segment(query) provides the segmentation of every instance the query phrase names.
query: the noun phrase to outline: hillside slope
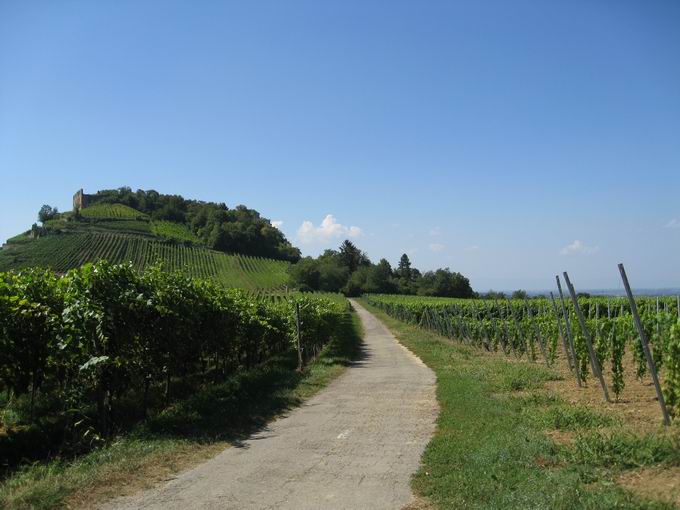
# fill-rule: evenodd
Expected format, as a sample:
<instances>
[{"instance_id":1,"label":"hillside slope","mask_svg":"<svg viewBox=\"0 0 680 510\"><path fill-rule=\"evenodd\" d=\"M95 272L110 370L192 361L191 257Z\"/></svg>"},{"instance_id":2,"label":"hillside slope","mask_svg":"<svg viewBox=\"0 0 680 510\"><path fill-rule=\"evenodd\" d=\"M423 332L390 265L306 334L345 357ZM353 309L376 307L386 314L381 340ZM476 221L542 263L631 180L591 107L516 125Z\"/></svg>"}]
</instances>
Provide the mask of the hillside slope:
<instances>
[{"instance_id":1,"label":"hillside slope","mask_svg":"<svg viewBox=\"0 0 680 510\"><path fill-rule=\"evenodd\" d=\"M49 267L61 273L89 262L105 259L115 263L130 261L136 268L141 269L160 261L167 270L180 270L191 276L216 280L226 286L255 290L280 288L287 282L289 262L238 255L230 255L200 247L188 246L152 238L128 234L96 232L86 233L65 233L27 240L16 244L11 244L0 251L0 271L34 266Z\"/></svg>"},{"instance_id":2,"label":"hillside slope","mask_svg":"<svg viewBox=\"0 0 680 510\"><path fill-rule=\"evenodd\" d=\"M145 214L120 204L98 204L83 209L78 219L71 213L62 214L51 220L46 221L43 226L10 239L0 252L0 271L36 266L47 267L59 272L65 272L89 262L105 259L115 263L130 261L137 269L142 269L160 261L167 270L180 270L190 276L212 279L228 287L235 287L253 290L282 288L287 282L290 262L243 255L232 255L206 248L184 224L162 220L152 220Z\"/></svg>"}]
</instances>

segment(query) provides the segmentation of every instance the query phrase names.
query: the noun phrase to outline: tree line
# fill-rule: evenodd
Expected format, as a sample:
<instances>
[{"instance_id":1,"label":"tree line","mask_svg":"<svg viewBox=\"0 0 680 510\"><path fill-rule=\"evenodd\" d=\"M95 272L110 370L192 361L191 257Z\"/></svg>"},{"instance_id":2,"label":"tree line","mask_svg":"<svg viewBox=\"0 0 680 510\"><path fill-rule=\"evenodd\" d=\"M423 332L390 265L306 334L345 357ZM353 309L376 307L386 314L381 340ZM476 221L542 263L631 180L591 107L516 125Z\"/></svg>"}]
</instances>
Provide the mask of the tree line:
<instances>
[{"instance_id":1,"label":"tree line","mask_svg":"<svg viewBox=\"0 0 680 510\"><path fill-rule=\"evenodd\" d=\"M475 296L468 279L458 272L453 272L448 268L439 269L423 273L412 266L407 254L403 254L395 268L384 258L375 264L371 262L368 256L350 241L346 239L337 250L326 250L317 258L305 257L290 268L291 283L301 291L341 292L348 296L357 296L367 293L404 294L428 296L469 298Z\"/></svg>"}]
</instances>

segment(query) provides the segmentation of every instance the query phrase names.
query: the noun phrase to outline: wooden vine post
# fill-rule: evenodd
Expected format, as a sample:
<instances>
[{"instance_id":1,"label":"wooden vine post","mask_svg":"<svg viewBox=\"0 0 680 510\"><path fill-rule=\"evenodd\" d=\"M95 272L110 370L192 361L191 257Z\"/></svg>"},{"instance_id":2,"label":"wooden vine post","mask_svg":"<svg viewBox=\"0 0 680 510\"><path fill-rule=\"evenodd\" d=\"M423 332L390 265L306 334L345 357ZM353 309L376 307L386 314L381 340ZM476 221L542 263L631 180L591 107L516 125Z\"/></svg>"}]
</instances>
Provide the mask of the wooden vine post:
<instances>
[{"instance_id":1,"label":"wooden vine post","mask_svg":"<svg viewBox=\"0 0 680 510\"><path fill-rule=\"evenodd\" d=\"M663 416L665 425L669 426L671 422L659 381L655 363L650 351L647 339L637 310L637 306L630 287L629 282L623 265L621 262L618 266L624 285L635 324L638 331L640 340L654 384L658 400Z\"/></svg>"},{"instance_id":2,"label":"wooden vine post","mask_svg":"<svg viewBox=\"0 0 680 510\"><path fill-rule=\"evenodd\" d=\"M298 364L298 371L301 371L303 366L302 350L301 341L301 329L300 308L300 304L296 302L296 324L297 342Z\"/></svg>"},{"instance_id":3,"label":"wooden vine post","mask_svg":"<svg viewBox=\"0 0 680 510\"><path fill-rule=\"evenodd\" d=\"M602 373L601 366L593 347L590 333L585 322L585 319L579 305L575 290L569 279L567 272L564 272L563 275L572 299L579 322L585 339L589 354L591 365L591 369L600 382L604 396L605 401L609 403L610 400L606 384Z\"/></svg>"},{"instance_id":4,"label":"wooden vine post","mask_svg":"<svg viewBox=\"0 0 680 510\"><path fill-rule=\"evenodd\" d=\"M566 307L563 293L560 280L558 275L555 276L560 297L561 306L565 322L565 327L568 339L572 357L574 363L574 367L577 383L580 388L582 385L582 379L581 377L579 363L576 355L573 337L571 330L571 326L568 313Z\"/></svg>"},{"instance_id":5,"label":"wooden vine post","mask_svg":"<svg viewBox=\"0 0 680 510\"><path fill-rule=\"evenodd\" d=\"M554 297L552 290L550 296L554 314L557 322L558 329L559 335L562 341L563 350L567 360L570 371L574 372L574 368L572 360L571 355L567 346L567 340L564 332L562 327L562 323L560 318L559 313Z\"/></svg>"}]
</instances>

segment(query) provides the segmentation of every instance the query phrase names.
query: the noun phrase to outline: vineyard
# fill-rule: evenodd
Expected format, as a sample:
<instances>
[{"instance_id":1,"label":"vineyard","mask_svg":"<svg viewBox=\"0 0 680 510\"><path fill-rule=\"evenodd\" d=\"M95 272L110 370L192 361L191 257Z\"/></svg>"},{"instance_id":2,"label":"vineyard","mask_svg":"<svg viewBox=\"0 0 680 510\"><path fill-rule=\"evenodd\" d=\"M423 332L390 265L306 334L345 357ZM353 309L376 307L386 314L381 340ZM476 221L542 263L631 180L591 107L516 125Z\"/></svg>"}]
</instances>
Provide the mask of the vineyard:
<instances>
[{"instance_id":1,"label":"vineyard","mask_svg":"<svg viewBox=\"0 0 680 510\"><path fill-rule=\"evenodd\" d=\"M346 299L307 295L269 296L258 297L251 292L226 288L209 281L188 278L182 274L160 271L158 267L139 272L130 264L111 264L105 261L75 269L60 277L51 271L34 269L0 274L0 387L6 395L2 420L13 419L0 425L5 431L0 440L5 468L21 461L30 449L55 447L79 450L98 437L104 439L129 422L163 410L172 402L174 390L219 382L239 371L254 367L277 355L292 354L299 344L303 362L316 355L335 333L348 308ZM47 444L28 446L34 435Z\"/></svg>"},{"instance_id":2,"label":"vineyard","mask_svg":"<svg viewBox=\"0 0 680 510\"><path fill-rule=\"evenodd\" d=\"M81 212L82 217L87 218L103 218L126 219L134 220L135 219L148 219L147 215L128 206L121 204L116 203L112 204L96 204L82 209Z\"/></svg>"},{"instance_id":3,"label":"vineyard","mask_svg":"<svg viewBox=\"0 0 680 510\"><path fill-rule=\"evenodd\" d=\"M567 364L577 386L585 385L592 379L602 383L603 397L609 401L609 390L617 401L624 394L626 386L625 370L632 370L638 379L652 376L633 317L629 301L625 298L583 297L577 299L578 308L569 300L539 298L527 300L505 300L495 301L383 295L368 295L367 301L394 318L434 331L440 335L488 350L501 352L514 357L549 364L562 363ZM670 297L657 298L643 297L635 301L653 361L661 379L665 403L671 416L680 416L680 298Z\"/></svg>"},{"instance_id":4,"label":"vineyard","mask_svg":"<svg viewBox=\"0 0 680 510\"><path fill-rule=\"evenodd\" d=\"M282 288L287 280L288 262L237 255L229 255L204 248L185 245L137 235L122 234L115 232L90 232L86 233L67 233L49 236L18 244L0 251L0 271L38 266L48 268L62 274L87 262L93 262L104 259L114 263L130 261L135 269L144 269L160 261L166 269L171 271L180 270L189 276L214 280L225 286L252 290Z\"/></svg>"},{"instance_id":5,"label":"vineyard","mask_svg":"<svg viewBox=\"0 0 680 510\"><path fill-rule=\"evenodd\" d=\"M200 242L198 238L184 225L168 221L153 221L151 224L151 231L155 234L159 236L180 241L184 241L195 244L199 244Z\"/></svg>"}]
</instances>

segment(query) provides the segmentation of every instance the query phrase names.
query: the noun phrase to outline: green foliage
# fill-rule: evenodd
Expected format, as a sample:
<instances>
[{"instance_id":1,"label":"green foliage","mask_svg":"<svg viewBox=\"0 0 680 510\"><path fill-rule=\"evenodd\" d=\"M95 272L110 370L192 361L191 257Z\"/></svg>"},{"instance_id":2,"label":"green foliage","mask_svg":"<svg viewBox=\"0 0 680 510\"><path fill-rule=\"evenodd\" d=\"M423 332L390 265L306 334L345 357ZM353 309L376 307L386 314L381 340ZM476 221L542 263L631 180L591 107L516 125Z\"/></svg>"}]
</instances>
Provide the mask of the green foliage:
<instances>
[{"instance_id":1,"label":"green foliage","mask_svg":"<svg viewBox=\"0 0 680 510\"><path fill-rule=\"evenodd\" d=\"M208 249L169 242L156 241L152 238L126 234L90 232L48 236L4 249L0 253L0 270L17 269L35 266L47 267L62 273L87 263L105 259L114 263L131 262L135 268L141 270L161 261L168 271L181 271L189 276L215 280L226 287L236 287L253 290L282 288L288 280L288 262L237 255L229 255ZM119 224L132 223L119 220Z\"/></svg>"},{"instance_id":2,"label":"green foliage","mask_svg":"<svg viewBox=\"0 0 680 510\"><path fill-rule=\"evenodd\" d=\"M358 317L346 315L331 341L314 361L297 371L297 356L293 353L276 357L250 370L240 371L222 381L214 381L202 387L197 387L184 398L149 418L129 433L117 437L115 441L73 459L54 457L45 462L36 462L18 471L0 482L0 508L15 508L48 509L65 507L72 499L80 500L84 494L91 495L95 487L125 485L135 472L144 475L146 468L162 465L173 465L178 456L187 453L198 459L209 456L224 448L222 441L237 441L249 435L274 417L298 405L343 372L346 366L357 356L361 341ZM5 416L2 423L7 426L9 418ZM89 504L80 506L94 506L92 500L86 500Z\"/></svg>"},{"instance_id":3,"label":"green foliage","mask_svg":"<svg viewBox=\"0 0 680 510\"><path fill-rule=\"evenodd\" d=\"M75 222L65 226L64 231L83 232L118 233L122 233L150 235L152 231L150 222L145 220L120 220L104 219L85 225Z\"/></svg>"},{"instance_id":4,"label":"green foliage","mask_svg":"<svg viewBox=\"0 0 680 510\"><path fill-rule=\"evenodd\" d=\"M513 292L511 296L512 299L518 299L522 300L528 297L528 296L527 292L521 289L518 289Z\"/></svg>"},{"instance_id":5,"label":"green foliage","mask_svg":"<svg viewBox=\"0 0 680 510\"><path fill-rule=\"evenodd\" d=\"M196 235L192 233L190 229L184 224L174 222L158 220L151 223L151 231L156 235L170 239L197 244L201 242Z\"/></svg>"},{"instance_id":6,"label":"green foliage","mask_svg":"<svg viewBox=\"0 0 680 510\"><path fill-rule=\"evenodd\" d=\"M101 203L103 204L96 204L83 208L80 212L82 217L88 219L139 219L148 218L147 215L128 206L119 203L107 204Z\"/></svg>"},{"instance_id":7,"label":"green foliage","mask_svg":"<svg viewBox=\"0 0 680 510\"><path fill-rule=\"evenodd\" d=\"M438 334L395 319L377 309L376 314L398 337L400 341L434 370L437 378L437 396L440 406L436 432L423 455L420 468L412 482L414 490L438 508L516 509L539 508L574 509L615 508L619 509L668 508L673 506L636 498L614 482L626 464L645 465L656 462L674 465L677 459L678 445L660 435L641 439L626 435L619 441L620 434L600 434L601 440L587 440L578 446L558 446L542 432L556 428L578 432L577 439L590 430L610 426L608 416L589 411L545 393L542 388L520 395L511 392L527 379L538 387L548 371L541 364L511 362L495 356L485 356L471 347L444 339ZM385 300L440 302L483 310L479 303L461 300L389 296ZM502 307L483 302L488 315L499 321ZM368 300L382 300L384 296L369 296ZM517 302L518 316L523 303Z\"/></svg>"},{"instance_id":8,"label":"green foliage","mask_svg":"<svg viewBox=\"0 0 680 510\"><path fill-rule=\"evenodd\" d=\"M241 205L230 210L226 204L189 200L177 195L165 195L152 190L138 190L134 192L127 186L112 190L102 190L93 195L88 195L88 201L91 205L83 210L83 214L99 207L122 206L130 210L140 211L146 218L151 218L155 221L183 224L191 234L161 228L161 235L177 239L177 235L181 235L181 240L197 241L213 249L224 252L271 258L294 262L300 259L300 251L291 245L280 230L274 227L268 219L262 218L258 212ZM186 239L189 234L192 238Z\"/></svg>"},{"instance_id":9,"label":"green foliage","mask_svg":"<svg viewBox=\"0 0 680 510\"><path fill-rule=\"evenodd\" d=\"M447 268L425 272L418 286L418 295L427 296L465 298L470 298L474 295L468 279L458 272L452 272Z\"/></svg>"},{"instance_id":10,"label":"green foliage","mask_svg":"<svg viewBox=\"0 0 680 510\"><path fill-rule=\"evenodd\" d=\"M407 255L402 255L397 269L393 270L387 259L382 259L376 264L372 264L366 255L349 241L345 241L338 250L327 250L316 259L307 257L291 267L291 283L301 291L341 292L347 296L359 296L366 293L382 293L417 294L429 296L472 297L474 294L467 278L446 268L421 274L418 270L412 267Z\"/></svg>"},{"instance_id":11,"label":"green foliage","mask_svg":"<svg viewBox=\"0 0 680 510\"><path fill-rule=\"evenodd\" d=\"M572 461L593 466L632 468L663 463L670 465L680 465L680 445L678 436L660 435L651 434L643 436L639 436L625 432L615 431L613 432L596 432L578 437L573 449L569 450L568 455Z\"/></svg>"},{"instance_id":12,"label":"green foliage","mask_svg":"<svg viewBox=\"0 0 680 510\"><path fill-rule=\"evenodd\" d=\"M47 367L55 362L54 356L57 352L60 331L59 316L63 309L63 304L58 293L56 276L47 271L31 270L24 273L16 273L0 274L0 379L5 387L10 388L19 396L30 389L34 392L42 385Z\"/></svg>"},{"instance_id":13,"label":"green foliage","mask_svg":"<svg viewBox=\"0 0 680 510\"><path fill-rule=\"evenodd\" d=\"M304 359L309 360L327 343L347 310L346 303L324 297L291 295L274 299L256 296L241 290L227 289L210 282L188 278L181 274L162 271L158 265L140 273L130 264L112 264L102 261L95 264L86 264L58 279L52 272L33 270L0 274L0 380L4 389L18 396L40 391L44 401L50 395L63 405L44 410L36 419L46 419L66 430L65 438L77 436L80 424L85 422L102 437L107 437L121 424L130 407L147 411L150 394L163 393L166 404L171 396L171 388L198 377L220 380L244 368L249 368L294 349L297 342L295 308L299 304L301 321L301 343ZM27 426L34 423L33 412L23 420Z\"/></svg>"},{"instance_id":14,"label":"green foliage","mask_svg":"<svg viewBox=\"0 0 680 510\"><path fill-rule=\"evenodd\" d=\"M352 243L348 240L345 240L341 245L338 251L338 256L342 265L349 269L351 274L363 266L368 266L370 263L367 256Z\"/></svg>"},{"instance_id":15,"label":"green foliage","mask_svg":"<svg viewBox=\"0 0 680 510\"><path fill-rule=\"evenodd\" d=\"M545 349L548 364L554 363L559 331L552 304L545 298L493 301L482 299L456 299L375 294L366 296L367 301L393 317L435 332L441 335L490 350L502 349L505 353L513 352L519 357L526 355L532 360L538 359L538 353ZM636 361L636 376L645 377L648 370L636 328L629 310L622 299L584 297L579 299L580 306L587 318L586 323L599 364L604 369L610 366L610 372L605 375L616 397L620 397L624 389L624 359L627 347ZM647 333L653 341L654 358L664 360L656 365L664 382L664 389L670 410L676 415L680 414L680 328L678 324L677 309L669 306L675 304L675 298L663 298L664 313L656 313L655 298L638 298L638 305ZM566 303L577 362L583 382L587 382L590 376L590 361L586 340L586 332L582 330L571 303ZM515 389L523 389L524 382L517 380Z\"/></svg>"},{"instance_id":16,"label":"green foliage","mask_svg":"<svg viewBox=\"0 0 680 510\"><path fill-rule=\"evenodd\" d=\"M598 428L611 425L614 421L609 415L598 413L591 410L585 407L573 405L552 406L547 412L544 418L545 426L550 429L575 431L583 429Z\"/></svg>"},{"instance_id":17,"label":"green foliage","mask_svg":"<svg viewBox=\"0 0 680 510\"><path fill-rule=\"evenodd\" d=\"M52 207L46 204L44 204L40 209L38 213L38 220L44 224L46 222L53 219L58 214L58 210L56 207Z\"/></svg>"},{"instance_id":18,"label":"green foliage","mask_svg":"<svg viewBox=\"0 0 680 510\"><path fill-rule=\"evenodd\" d=\"M32 241L32 239L30 235L30 232L26 232L19 234L11 238L7 239L7 244L10 245L14 245L28 243Z\"/></svg>"},{"instance_id":19,"label":"green foliage","mask_svg":"<svg viewBox=\"0 0 680 510\"><path fill-rule=\"evenodd\" d=\"M612 388L617 400L625 387L623 361L625 353L625 337L620 325L621 320L613 321L610 335L611 343L611 362Z\"/></svg>"},{"instance_id":20,"label":"green foliage","mask_svg":"<svg viewBox=\"0 0 680 510\"><path fill-rule=\"evenodd\" d=\"M665 363L664 397L670 413L676 418L680 413L680 319L671 328L667 343L667 347L665 355Z\"/></svg>"}]
</instances>

